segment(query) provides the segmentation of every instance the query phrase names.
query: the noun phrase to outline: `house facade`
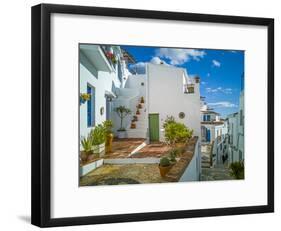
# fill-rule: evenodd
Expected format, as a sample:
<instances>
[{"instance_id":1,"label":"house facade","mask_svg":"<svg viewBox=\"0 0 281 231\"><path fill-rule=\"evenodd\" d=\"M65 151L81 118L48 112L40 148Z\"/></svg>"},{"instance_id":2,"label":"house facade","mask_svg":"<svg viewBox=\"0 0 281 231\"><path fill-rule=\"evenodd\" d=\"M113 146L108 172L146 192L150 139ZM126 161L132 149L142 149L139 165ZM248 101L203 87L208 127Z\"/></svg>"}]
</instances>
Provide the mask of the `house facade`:
<instances>
[{"instance_id":1,"label":"house facade","mask_svg":"<svg viewBox=\"0 0 281 231\"><path fill-rule=\"evenodd\" d=\"M80 83L80 94L88 94L91 98L84 102L80 102L80 137L86 137L94 126L100 124L104 121L112 118L113 106L112 100L116 97L116 89L122 88L124 86L129 74L127 67L127 60L124 59L122 50L117 46L104 46L94 45L80 44L79 49L79 61L80 69L79 67Z\"/></svg>"},{"instance_id":2,"label":"house facade","mask_svg":"<svg viewBox=\"0 0 281 231\"><path fill-rule=\"evenodd\" d=\"M228 122L223 119L221 119L219 113L216 112L205 103L203 97L201 97L201 140L203 144L211 146L210 151L210 165L212 166L217 165L223 163L223 156L227 155L226 141L228 138Z\"/></svg>"},{"instance_id":3,"label":"house facade","mask_svg":"<svg viewBox=\"0 0 281 231\"><path fill-rule=\"evenodd\" d=\"M128 63L134 63L133 57L118 46L105 46L80 44L79 54L80 64L80 94L86 94L90 96L88 100L80 102L80 137L87 137L91 129L107 120L112 120L114 125L113 130L115 136L117 136L120 125L120 119L114 109L122 105L131 110L131 114L124 118L123 125L126 130L126 138L141 138L145 139L147 143L154 142L165 142L165 137L163 125L168 116L173 116L177 122L181 122L189 128L193 130L193 135L199 137L196 142L194 155L186 171L193 172L187 175L185 174L183 179L194 180L198 180L201 170L200 142L201 136L200 113L200 80L198 77L194 78L190 78L184 68L175 67L162 64L156 64L146 63L144 74L132 74L128 69Z\"/></svg>"},{"instance_id":4,"label":"house facade","mask_svg":"<svg viewBox=\"0 0 281 231\"><path fill-rule=\"evenodd\" d=\"M240 94L239 107L239 111L230 115L227 116L228 130L229 138L227 144L228 155L229 163L240 161L244 161L244 105L244 91L242 90Z\"/></svg>"}]
</instances>

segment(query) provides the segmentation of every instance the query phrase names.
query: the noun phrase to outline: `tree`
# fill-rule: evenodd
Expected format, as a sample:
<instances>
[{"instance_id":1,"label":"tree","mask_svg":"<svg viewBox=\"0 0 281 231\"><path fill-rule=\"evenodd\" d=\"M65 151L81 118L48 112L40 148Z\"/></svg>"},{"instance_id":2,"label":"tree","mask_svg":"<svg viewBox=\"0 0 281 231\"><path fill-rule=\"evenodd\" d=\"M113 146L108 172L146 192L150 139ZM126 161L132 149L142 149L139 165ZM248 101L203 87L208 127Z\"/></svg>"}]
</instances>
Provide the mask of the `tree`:
<instances>
[{"instance_id":1,"label":"tree","mask_svg":"<svg viewBox=\"0 0 281 231\"><path fill-rule=\"evenodd\" d=\"M127 115L131 114L131 110L127 108L124 106L118 106L120 107L116 107L114 110L120 118L121 120L120 129L119 127L118 131L125 131L125 128L123 128L123 120Z\"/></svg>"}]
</instances>

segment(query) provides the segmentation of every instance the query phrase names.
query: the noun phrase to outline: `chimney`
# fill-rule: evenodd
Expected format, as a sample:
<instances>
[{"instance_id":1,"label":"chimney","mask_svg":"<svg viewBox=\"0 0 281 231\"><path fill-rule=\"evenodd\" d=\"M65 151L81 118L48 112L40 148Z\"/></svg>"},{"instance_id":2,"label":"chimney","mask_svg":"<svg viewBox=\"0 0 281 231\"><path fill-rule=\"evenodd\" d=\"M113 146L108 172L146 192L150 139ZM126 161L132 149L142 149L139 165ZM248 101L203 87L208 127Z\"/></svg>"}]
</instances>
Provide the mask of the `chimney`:
<instances>
[{"instance_id":1,"label":"chimney","mask_svg":"<svg viewBox=\"0 0 281 231\"><path fill-rule=\"evenodd\" d=\"M195 77L195 82L198 83L200 83L200 77L198 76Z\"/></svg>"}]
</instances>

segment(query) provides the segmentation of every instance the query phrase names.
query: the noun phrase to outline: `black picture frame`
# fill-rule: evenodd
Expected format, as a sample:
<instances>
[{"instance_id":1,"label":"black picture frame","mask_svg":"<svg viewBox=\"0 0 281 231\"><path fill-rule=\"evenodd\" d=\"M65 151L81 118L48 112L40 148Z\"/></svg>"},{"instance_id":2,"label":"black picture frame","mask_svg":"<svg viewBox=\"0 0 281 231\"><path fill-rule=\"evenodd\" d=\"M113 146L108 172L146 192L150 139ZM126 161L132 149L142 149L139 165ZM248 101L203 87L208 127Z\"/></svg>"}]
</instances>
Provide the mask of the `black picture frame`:
<instances>
[{"instance_id":1,"label":"black picture frame","mask_svg":"<svg viewBox=\"0 0 281 231\"><path fill-rule=\"evenodd\" d=\"M67 5L41 4L32 7L32 117L32 194L31 223L37 226L43 227L79 225L121 222L141 221L184 218L228 215L262 213L274 212L274 19L268 18L243 17L187 13L139 10L111 8L78 6ZM267 75L268 85L267 93L268 97L267 105L268 125L268 139L267 166L268 170L267 201L267 205L239 207L231 208L222 208L176 211L170 211L126 214L60 218L51 218L50 213L51 209L50 198L51 183L50 178L51 160L50 156L51 134L50 118L51 112L51 87L50 68L51 62L50 39L51 33L50 17L52 13L122 17L135 18L172 20L202 22L223 23L245 25L259 25L266 26L268 30L267 58L268 62L268 71Z\"/></svg>"}]
</instances>

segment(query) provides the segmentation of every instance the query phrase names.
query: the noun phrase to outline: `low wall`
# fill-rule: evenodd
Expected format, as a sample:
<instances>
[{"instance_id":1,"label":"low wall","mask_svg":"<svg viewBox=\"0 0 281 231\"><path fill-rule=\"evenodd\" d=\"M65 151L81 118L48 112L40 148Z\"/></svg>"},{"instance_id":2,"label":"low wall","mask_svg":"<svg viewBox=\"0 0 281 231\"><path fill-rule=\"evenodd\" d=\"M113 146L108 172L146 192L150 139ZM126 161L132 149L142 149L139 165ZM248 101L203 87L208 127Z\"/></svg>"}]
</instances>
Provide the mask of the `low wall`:
<instances>
[{"instance_id":1,"label":"low wall","mask_svg":"<svg viewBox=\"0 0 281 231\"><path fill-rule=\"evenodd\" d=\"M197 181L199 180L200 172L200 164L199 166L200 157L199 152L198 137L193 137L190 141L186 149L185 153L181 156L179 160L171 169L164 178L168 181L175 182Z\"/></svg>"}]
</instances>

